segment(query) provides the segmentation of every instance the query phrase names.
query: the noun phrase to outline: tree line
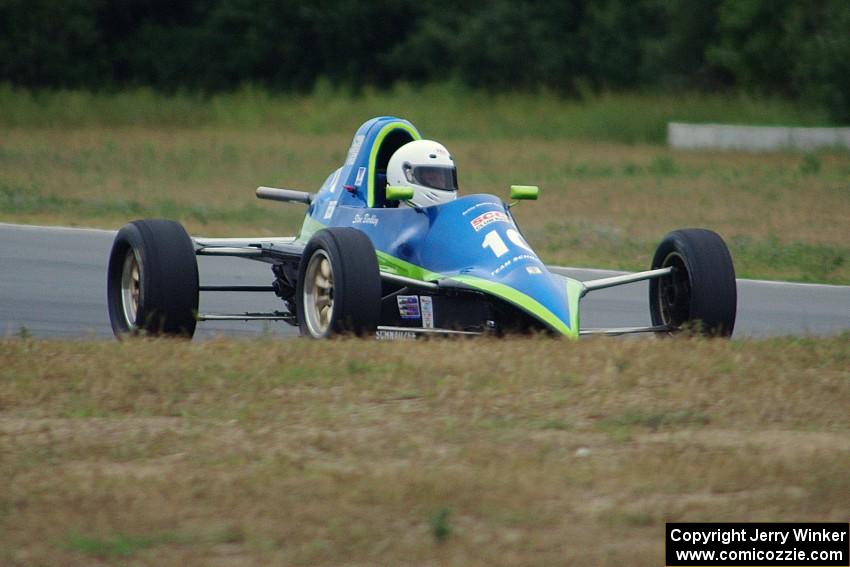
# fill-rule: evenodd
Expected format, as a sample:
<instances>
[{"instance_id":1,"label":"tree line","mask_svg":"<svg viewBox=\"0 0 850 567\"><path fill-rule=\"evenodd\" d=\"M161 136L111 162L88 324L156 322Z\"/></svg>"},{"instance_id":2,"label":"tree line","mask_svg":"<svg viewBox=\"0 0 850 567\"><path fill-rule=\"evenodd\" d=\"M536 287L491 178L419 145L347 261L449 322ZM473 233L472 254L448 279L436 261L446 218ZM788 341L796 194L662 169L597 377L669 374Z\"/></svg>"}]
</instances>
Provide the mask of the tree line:
<instances>
[{"instance_id":1,"label":"tree line","mask_svg":"<svg viewBox=\"0 0 850 567\"><path fill-rule=\"evenodd\" d=\"M387 87L398 81L421 83L453 81L475 88L495 90L550 90L572 96L603 90L654 89L742 90L792 98L827 108L835 120L850 120L850 2L843 0L462 0L450 4L411 0L181 0L0 0L0 81L28 87L110 89L143 86L164 90L223 91L249 83L280 91L305 91L321 77L346 88Z\"/></svg>"}]
</instances>

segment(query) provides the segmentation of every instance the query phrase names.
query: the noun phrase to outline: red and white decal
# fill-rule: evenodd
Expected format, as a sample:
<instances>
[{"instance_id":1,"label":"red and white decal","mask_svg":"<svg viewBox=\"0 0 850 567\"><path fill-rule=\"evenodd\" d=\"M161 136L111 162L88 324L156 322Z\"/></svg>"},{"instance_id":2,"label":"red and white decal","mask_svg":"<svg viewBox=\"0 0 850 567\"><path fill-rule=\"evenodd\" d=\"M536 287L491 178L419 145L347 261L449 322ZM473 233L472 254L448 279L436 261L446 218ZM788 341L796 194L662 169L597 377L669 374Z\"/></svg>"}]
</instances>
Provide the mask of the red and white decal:
<instances>
[{"instance_id":1,"label":"red and white decal","mask_svg":"<svg viewBox=\"0 0 850 567\"><path fill-rule=\"evenodd\" d=\"M469 222L476 232L478 232L489 224L495 222L509 222L507 215L501 211L488 211L478 216Z\"/></svg>"}]
</instances>

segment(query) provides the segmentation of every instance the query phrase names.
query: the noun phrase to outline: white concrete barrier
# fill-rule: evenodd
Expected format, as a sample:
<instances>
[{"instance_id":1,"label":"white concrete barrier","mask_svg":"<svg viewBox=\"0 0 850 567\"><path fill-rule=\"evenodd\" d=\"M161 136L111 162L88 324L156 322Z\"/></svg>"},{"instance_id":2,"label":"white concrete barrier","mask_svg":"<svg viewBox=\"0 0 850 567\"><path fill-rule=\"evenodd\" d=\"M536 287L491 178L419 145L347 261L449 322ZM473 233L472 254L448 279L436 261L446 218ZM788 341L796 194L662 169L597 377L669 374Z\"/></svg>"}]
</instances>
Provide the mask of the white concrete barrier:
<instances>
[{"instance_id":1,"label":"white concrete barrier","mask_svg":"<svg viewBox=\"0 0 850 567\"><path fill-rule=\"evenodd\" d=\"M812 150L820 148L850 148L850 127L829 128L779 127L744 126L717 124L693 124L672 122L668 124L668 144L675 149L700 149L741 150L754 152L784 150Z\"/></svg>"}]
</instances>

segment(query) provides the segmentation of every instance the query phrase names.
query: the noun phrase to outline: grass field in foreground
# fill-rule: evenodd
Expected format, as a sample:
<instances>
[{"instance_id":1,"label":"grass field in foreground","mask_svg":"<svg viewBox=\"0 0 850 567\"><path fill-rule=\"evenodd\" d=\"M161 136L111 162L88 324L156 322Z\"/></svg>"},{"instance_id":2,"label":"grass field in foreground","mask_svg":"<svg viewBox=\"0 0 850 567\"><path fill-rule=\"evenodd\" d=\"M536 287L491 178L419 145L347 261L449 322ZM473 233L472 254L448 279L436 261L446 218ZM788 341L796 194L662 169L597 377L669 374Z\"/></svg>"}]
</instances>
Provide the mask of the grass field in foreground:
<instances>
[{"instance_id":1,"label":"grass field in foreground","mask_svg":"<svg viewBox=\"0 0 850 567\"><path fill-rule=\"evenodd\" d=\"M663 523L669 521L847 521L850 508L850 336L831 339L746 341L668 340L592 340L576 343L547 339L436 341L410 344L346 341L62 342L7 339L0 342L0 504L0 563L7 565L274 565L657 565L663 564Z\"/></svg>"},{"instance_id":2,"label":"grass field in foreground","mask_svg":"<svg viewBox=\"0 0 850 567\"><path fill-rule=\"evenodd\" d=\"M418 124L425 135L441 139L455 155L462 193L491 192L506 198L510 183L540 184L541 202L523 204L514 210L527 239L546 262L566 265L645 270L660 239L670 229L695 226L715 229L729 242L739 276L850 284L850 153L743 155L733 153L675 152L661 146L582 142L560 139L451 138L427 122ZM272 129L155 129L153 128L9 129L0 136L0 221L116 228L137 217L167 217L183 221L192 233L213 236L286 235L297 233L304 207L255 200L252 190L259 185L315 190L329 173L342 163L354 128L332 134L302 134Z\"/></svg>"}]
</instances>

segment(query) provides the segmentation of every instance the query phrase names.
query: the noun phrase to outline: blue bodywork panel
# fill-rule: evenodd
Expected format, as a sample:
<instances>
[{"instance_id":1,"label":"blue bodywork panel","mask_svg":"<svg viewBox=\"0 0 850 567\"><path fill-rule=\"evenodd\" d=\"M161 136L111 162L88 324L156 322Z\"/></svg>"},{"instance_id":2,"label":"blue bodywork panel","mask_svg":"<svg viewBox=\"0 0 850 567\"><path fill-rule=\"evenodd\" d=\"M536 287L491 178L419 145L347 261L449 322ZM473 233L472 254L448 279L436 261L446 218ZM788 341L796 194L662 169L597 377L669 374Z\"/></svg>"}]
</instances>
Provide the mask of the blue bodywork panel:
<instances>
[{"instance_id":1,"label":"blue bodywork panel","mask_svg":"<svg viewBox=\"0 0 850 567\"><path fill-rule=\"evenodd\" d=\"M411 140L420 139L418 131L407 121L392 117L378 117L364 123L357 131L343 166L328 177L309 208L298 240L307 241L313 233L325 227L356 227L369 236L376 250L381 270L419 279L447 282L493 295L526 311L554 331L572 337L578 337L578 302L581 292L581 283L550 273L521 235L507 206L496 196L484 194L468 195L447 203L417 209L404 203L387 202L384 193L386 163L397 148Z\"/></svg>"}]
</instances>

